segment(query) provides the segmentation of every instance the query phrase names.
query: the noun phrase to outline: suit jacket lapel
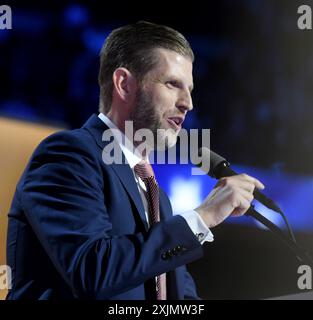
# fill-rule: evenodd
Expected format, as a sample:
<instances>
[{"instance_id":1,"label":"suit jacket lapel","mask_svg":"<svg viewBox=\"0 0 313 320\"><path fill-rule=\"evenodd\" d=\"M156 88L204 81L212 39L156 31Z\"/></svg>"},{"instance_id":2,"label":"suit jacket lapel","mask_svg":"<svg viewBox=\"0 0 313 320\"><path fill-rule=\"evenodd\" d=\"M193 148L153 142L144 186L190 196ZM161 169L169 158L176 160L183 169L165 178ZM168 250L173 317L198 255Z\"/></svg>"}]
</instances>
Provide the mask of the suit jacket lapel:
<instances>
[{"instance_id":1,"label":"suit jacket lapel","mask_svg":"<svg viewBox=\"0 0 313 320\"><path fill-rule=\"evenodd\" d=\"M142 221L144 225L146 232L148 229L148 224L146 218L146 216L141 197L139 192L138 187L134 178L133 172L128 164L112 164L111 166L115 173L119 178L123 185L125 189L133 201L140 215Z\"/></svg>"},{"instance_id":2,"label":"suit jacket lapel","mask_svg":"<svg viewBox=\"0 0 313 320\"><path fill-rule=\"evenodd\" d=\"M172 208L170 204L169 200L167 196L161 188L160 189L159 193L160 211L160 220L166 220L170 217L172 216Z\"/></svg>"},{"instance_id":3,"label":"suit jacket lapel","mask_svg":"<svg viewBox=\"0 0 313 320\"><path fill-rule=\"evenodd\" d=\"M132 171L129 165L126 160L122 151L119 146L115 146L117 147L121 153L122 159L122 164L113 163L109 164L121 182L134 204L138 211L145 229L147 232L148 228L148 225L141 197ZM111 142L107 141L102 141L102 137L105 130L110 130L102 121L98 116L94 114L88 120L83 127L89 131L95 139L97 144L102 150L102 159L105 160L105 158L111 156L103 150Z\"/></svg>"}]
</instances>

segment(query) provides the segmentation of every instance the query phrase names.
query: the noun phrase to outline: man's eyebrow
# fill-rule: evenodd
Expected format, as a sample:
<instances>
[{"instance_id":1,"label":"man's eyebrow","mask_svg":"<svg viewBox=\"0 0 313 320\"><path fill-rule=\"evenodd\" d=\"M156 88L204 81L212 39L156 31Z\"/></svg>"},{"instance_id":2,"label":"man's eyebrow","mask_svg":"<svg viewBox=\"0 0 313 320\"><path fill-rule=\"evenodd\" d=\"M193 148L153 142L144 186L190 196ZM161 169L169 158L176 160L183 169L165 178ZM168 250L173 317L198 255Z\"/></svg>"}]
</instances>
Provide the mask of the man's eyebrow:
<instances>
[{"instance_id":1,"label":"man's eyebrow","mask_svg":"<svg viewBox=\"0 0 313 320\"><path fill-rule=\"evenodd\" d=\"M184 86L184 84L182 80L178 79L175 77L173 77L174 81L176 81L180 86ZM188 85L188 88L191 94L192 90L193 92L194 86L192 83L189 87Z\"/></svg>"},{"instance_id":2,"label":"man's eyebrow","mask_svg":"<svg viewBox=\"0 0 313 320\"><path fill-rule=\"evenodd\" d=\"M177 83L179 86L184 87L184 82L180 79L174 76L169 76L165 78L168 79L172 79L168 81L173 81ZM188 86L188 90L189 90L191 94L194 88L194 84L190 84L192 85Z\"/></svg>"}]
</instances>

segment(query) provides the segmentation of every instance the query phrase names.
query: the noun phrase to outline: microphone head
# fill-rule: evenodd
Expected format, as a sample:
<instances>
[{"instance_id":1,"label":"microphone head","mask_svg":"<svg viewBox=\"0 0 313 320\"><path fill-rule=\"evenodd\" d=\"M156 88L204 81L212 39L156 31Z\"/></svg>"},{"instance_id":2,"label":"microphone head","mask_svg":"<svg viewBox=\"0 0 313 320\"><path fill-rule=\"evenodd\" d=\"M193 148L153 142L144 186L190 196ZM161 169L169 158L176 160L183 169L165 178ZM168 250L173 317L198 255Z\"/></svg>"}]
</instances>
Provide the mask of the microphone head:
<instances>
[{"instance_id":1,"label":"microphone head","mask_svg":"<svg viewBox=\"0 0 313 320\"><path fill-rule=\"evenodd\" d=\"M213 171L220 163L227 161L226 160L226 159L213 151L208 149L209 148L201 148L207 150L201 152L204 153L202 152L208 153L209 151L210 155L210 165Z\"/></svg>"},{"instance_id":2,"label":"microphone head","mask_svg":"<svg viewBox=\"0 0 313 320\"><path fill-rule=\"evenodd\" d=\"M205 172L210 176L214 178L216 177L214 170L222 163L227 162L226 159L219 155L213 151L205 147L199 148L198 155L199 156L194 155L192 161L192 162L203 170L203 168L207 169L207 166L203 167L202 166L203 162L209 164L209 170ZM200 161L199 163L199 159L200 157Z\"/></svg>"}]
</instances>

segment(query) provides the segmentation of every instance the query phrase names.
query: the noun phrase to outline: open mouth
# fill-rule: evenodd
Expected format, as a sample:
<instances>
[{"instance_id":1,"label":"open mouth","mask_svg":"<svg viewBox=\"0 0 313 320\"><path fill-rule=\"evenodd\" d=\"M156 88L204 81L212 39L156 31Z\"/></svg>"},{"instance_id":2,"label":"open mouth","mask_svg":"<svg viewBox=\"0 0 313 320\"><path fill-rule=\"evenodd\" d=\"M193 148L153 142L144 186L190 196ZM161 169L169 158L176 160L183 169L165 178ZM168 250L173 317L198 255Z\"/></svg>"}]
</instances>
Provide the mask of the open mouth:
<instances>
[{"instance_id":1,"label":"open mouth","mask_svg":"<svg viewBox=\"0 0 313 320\"><path fill-rule=\"evenodd\" d=\"M167 119L168 123L176 130L182 129L181 128L181 126L183 122L183 119L179 117L171 117Z\"/></svg>"}]
</instances>

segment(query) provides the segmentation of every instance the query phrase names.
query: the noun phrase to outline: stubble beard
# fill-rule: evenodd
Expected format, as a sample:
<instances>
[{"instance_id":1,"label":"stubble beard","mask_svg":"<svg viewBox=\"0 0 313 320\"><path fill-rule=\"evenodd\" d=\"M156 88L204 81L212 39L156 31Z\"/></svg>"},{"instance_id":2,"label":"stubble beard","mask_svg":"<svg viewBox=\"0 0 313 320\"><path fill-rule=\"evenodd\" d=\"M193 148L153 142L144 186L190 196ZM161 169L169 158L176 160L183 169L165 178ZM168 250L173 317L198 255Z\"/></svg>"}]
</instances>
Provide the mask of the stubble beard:
<instances>
[{"instance_id":1,"label":"stubble beard","mask_svg":"<svg viewBox=\"0 0 313 320\"><path fill-rule=\"evenodd\" d=\"M136 105L133 112L130 117L133 122L134 132L141 129L148 129L152 132L153 136L153 141L148 141L148 138L145 142L149 150L150 151L154 150L163 151L175 145L177 141L178 134L172 129L167 129L163 127L160 116L157 112L158 108L153 103L150 95L145 92L144 89L140 87L137 92L136 101ZM137 148L136 142L134 143Z\"/></svg>"}]
</instances>

